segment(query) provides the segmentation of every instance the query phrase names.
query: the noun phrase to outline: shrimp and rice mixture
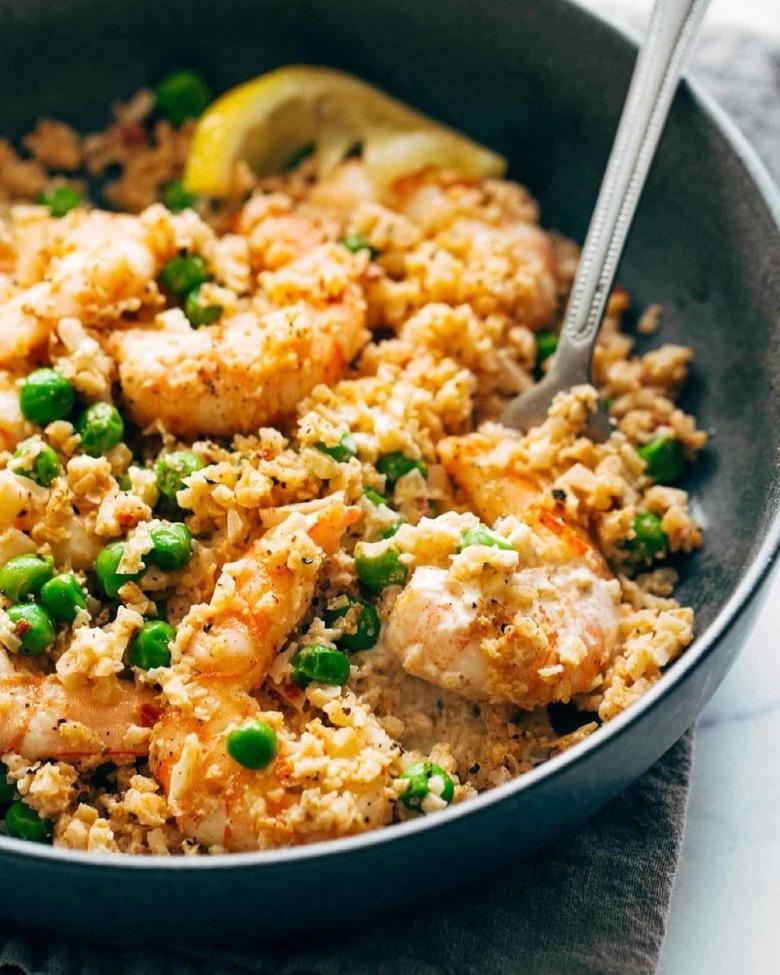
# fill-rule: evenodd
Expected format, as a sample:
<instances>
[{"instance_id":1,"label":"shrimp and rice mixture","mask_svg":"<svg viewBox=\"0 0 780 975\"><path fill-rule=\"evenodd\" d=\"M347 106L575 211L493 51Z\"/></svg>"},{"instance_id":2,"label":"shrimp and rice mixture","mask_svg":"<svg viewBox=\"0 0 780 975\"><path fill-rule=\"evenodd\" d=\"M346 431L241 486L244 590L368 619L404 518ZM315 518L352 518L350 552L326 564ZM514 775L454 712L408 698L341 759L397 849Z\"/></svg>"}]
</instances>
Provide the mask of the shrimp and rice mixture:
<instances>
[{"instance_id":1,"label":"shrimp and rice mixture","mask_svg":"<svg viewBox=\"0 0 780 975\"><path fill-rule=\"evenodd\" d=\"M41 121L19 149L0 142L0 590L0 789L7 833L79 850L166 854L264 849L351 835L436 811L519 775L591 733L642 695L692 639L693 612L674 601L675 572L663 560L702 544L685 492L672 485L707 439L674 403L691 363L690 349L666 344L638 357L620 326L630 298L620 287L612 294L589 385L558 396L545 423L523 436L499 425L501 407L546 370L578 257L573 244L539 229L536 203L515 182L466 180L430 169L377 194L356 157L319 181L306 160L281 176L259 181L239 167L234 198L220 203L187 195L178 182L194 122L172 125L144 92L117 110L108 131L82 138L61 122ZM615 427L606 444L587 439L586 421L601 399ZM660 322L655 305L640 316L639 331L653 332ZM118 213L88 204L87 185Z\"/></svg>"}]
</instances>

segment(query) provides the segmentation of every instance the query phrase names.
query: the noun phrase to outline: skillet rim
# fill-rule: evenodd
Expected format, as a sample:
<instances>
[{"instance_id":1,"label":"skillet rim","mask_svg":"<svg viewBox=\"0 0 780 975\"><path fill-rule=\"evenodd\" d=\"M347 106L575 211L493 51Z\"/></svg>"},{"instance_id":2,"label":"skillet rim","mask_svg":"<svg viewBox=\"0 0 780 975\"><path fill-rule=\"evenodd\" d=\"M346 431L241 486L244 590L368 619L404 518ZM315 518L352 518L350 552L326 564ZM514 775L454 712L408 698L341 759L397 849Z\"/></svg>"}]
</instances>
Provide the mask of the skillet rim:
<instances>
[{"instance_id":1,"label":"skillet rim","mask_svg":"<svg viewBox=\"0 0 780 975\"><path fill-rule=\"evenodd\" d=\"M150 872L159 870L189 872L278 866L357 852L367 847L380 846L463 818L534 787L538 782L558 777L568 769L627 733L642 715L650 713L664 696L702 665L744 613L780 559L780 498L765 540L731 596L707 628L640 699L587 738L523 775L429 817L423 817L351 837L274 850L182 857L90 853L52 847L0 835L0 859L36 858L67 866L114 872L128 869ZM755 187L776 230L780 254L780 191L761 158L729 115L716 101L686 75L680 85L698 110L720 134ZM577 0L567 2L601 24L609 32L636 50L640 42L635 32L609 20Z\"/></svg>"}]
</instances>

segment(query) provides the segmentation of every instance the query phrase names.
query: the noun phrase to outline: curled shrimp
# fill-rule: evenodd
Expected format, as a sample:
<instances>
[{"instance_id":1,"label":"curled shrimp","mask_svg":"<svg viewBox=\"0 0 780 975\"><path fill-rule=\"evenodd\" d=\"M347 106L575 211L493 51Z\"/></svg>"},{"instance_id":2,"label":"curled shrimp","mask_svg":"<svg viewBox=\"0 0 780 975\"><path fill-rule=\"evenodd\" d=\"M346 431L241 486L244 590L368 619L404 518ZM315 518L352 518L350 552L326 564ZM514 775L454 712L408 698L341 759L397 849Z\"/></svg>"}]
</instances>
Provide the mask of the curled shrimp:
<instances>
[{"instance_id":1,"label":"curled shrimp","mask_svg":"<svg viewBox=\"0 0 780 975\"><path fill-rule=\"evenodd\" d=\"M95 758L110 759L118 764L130 762L148 752L149 730L159 713L152 691L127 681L112 679L78 688L65 688L56 674L44 675L9 671L0 675L0 755L14 751L29 761L52 759L72 762Z\"/></svg>"},{"instance_id":2,"label":"curled shrimp","mask_svg":"<svg viewBox=\"0 0 780 975\"><path fill-rule=\"evenodd\" d=\"M345 529L359 518L358 509L345 507L341 495L336 495L333 501L304 505L305 514L291 507L283 520L249 547L243 558L225 566L210 604L193 609L181 626L191 637L182 656L182 662L196 680L216 680L244 690L251 690L261 683L280 645L306 612L314 595L319 570L326 555L334 553Z\"/></svg>"},{"instance_id":3,"label":"curled shrimp","mask_svg":"<svg viewBox=\"0 0 780 975\"><path fill-rule=\"evenodd\" d=\"M446 472L465 496L471 508L484 522L491 524L504 515L511 513L519 515L537 503L544 486L538 477L526 467L515 463L511 445L481 433L473 433L468 435L443 438L437 445L437 453Z\"/></svg>"},{"instance_id":4,"label":"curled shrimp","mask_svg":"<svg viewBox=\"0 0 780 975\"><path fill-rule=\"evenodd\" d=\"M385 642L408 673L473 699L533 709L592 690L612 656L617 632L616 583L593 575L585 566L570 564L517 568L509 565L497 570L502 573L499 585L460 584L446 568L419 566L393 606L386 628Z\"/></svg>"},{"instance_id":5,"label":"curled shrimp","mask_svg":"<svg viewBox=\"0 0 780 975\"><path fill-rule=\"evenodd\" d=\"M322 245L265 278L265 290L272 307L261 312L242 311L218 323L193 331L184 319L162 318L154 325L117 332L113 341L124 400L134 420L143 427L161 419L170 431L183 437L204 434L223 436L247 432L291 414L299 402L319 383L335 383L367 339L365 302L355 278L361 263L339 245Z\"/></svg>"},{"instance_id":6,"label":"curled shrimp","mask_svg":"<svg viewBox=\"0 0 780 975\"><path fill-rule=\"evenodd\" d=\"M523 190L498 181L477 185L471 181L453 178L451 174L426 171L399 181L394 188L392 206L421 228L427 239L419 245L418 252L451 271L448 284L438 299L454 305L469 304L480 315L500 312L510 316L513 322L537 329L548 323L555 308L558 283L558 266L549 235L538 226L538 209ZM424 288L415 303L419 307L429 302ZM413 259L407 273L413 279L417 273Z\"/></svg>"},{"instance_id":7,"label":"curled shrimp","mask_svg":"<svg viewBox=\"0 0 780 975\"><path fill-rule=\"evenodd\" d=\"M11 294L0 310L0 365L6 366L22 362L39 351L62 318L77 317L86 325L97 325L117 317L124 311L138 308L146 296L156 268L155 257L146 239L146 229L136 218L102 211L77 211L57 223L51 244L52 252L44 257L41 278Z\"/></svg>"},{"instance_id":8,"label":"curled shrimp","mask_svg":"<svg viewBox=\"0 0 780 975\"><path fill-rule=\"evenodd\" d=\"M241 850L310 842L378 827L390 819L391 809L386 793L395 748L374 718L352 697L330 689L313 692L328 719L314 718L297 731L287 726L281 712L264 710L250 692L258 687L288 633L302 619L315 593L319 568L327 555L335 550L342 533L358 514L336 497L311 514L293 513L251 546L241 561L225 567L210 605L192 610L180 628L178 669L183 675L194 706L169 708L152 732L151 764L181 830L205 845ZM275 729L279 753L264 770L250 770L237 763L226 750L227 734L250 719L263 719Z\"/></svg>"},{"instance_id":9,"label":"curled shrimp","mask_svg":"<svg viewBox=\"0 0 780 975\"><path fill-rule=\"evenodd\" d=\"M500 471L493 453L489 479L485 477L485 450L494 450L494 442L478 435L443 440L439 451L448 472L465 491L474 510L489 524L494 524L498 515L514 514L523 521L517 539L501 548L473 545L454 557L449 568L420 565L392 607L385 633L386 644L409 673L474 699L508 703L531 710L556 701L566 701L597 686L615 650L618 628L620 587L584 529L568 524L559 511L541 505L541 490L532 477L505 465Z\"/></svg>"}]
</instances>

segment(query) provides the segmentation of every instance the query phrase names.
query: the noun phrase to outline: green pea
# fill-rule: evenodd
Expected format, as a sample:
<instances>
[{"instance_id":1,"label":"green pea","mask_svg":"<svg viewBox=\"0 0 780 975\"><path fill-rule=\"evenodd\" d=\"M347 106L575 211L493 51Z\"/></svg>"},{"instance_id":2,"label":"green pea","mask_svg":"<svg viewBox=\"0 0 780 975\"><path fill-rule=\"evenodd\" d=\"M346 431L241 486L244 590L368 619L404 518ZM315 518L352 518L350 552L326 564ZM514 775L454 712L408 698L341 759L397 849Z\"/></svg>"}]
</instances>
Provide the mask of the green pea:
<instances>
[{"instance_id":1,"label":"green pea","mask_svg":"<svg viewBox=\"0 0 780 975\"><path fill-rule=\"evenodd\" d=\"M22 384L19 398L21 410L26 419L42 426L57 420L64 419L70 414L75 402L75 392L73 386L62 374L51 368L41 368L28 375Z\"/></svg>"},{"instance_id":2,"label":"green pea","mask_svg":"<svg viewBox=\"0 0 780 975\"><path fill-rule=\"evenodd\" d=\"M293 679L298 686L303 687L312 681L329 685L341 686L348 681L350 670L350 665L347 656L341 651L322 644L313 644L304 647L293 656L291 663Z\"/></svg>"},{"instance_id":3,"label":"green pea","mask_svg":"<svg viewBox=\"0 0 780 975\"><path fill-rule=\"evenodd\" d=\"M354 607L359 607L351 632L343 631L337 645L340 649L348 651L360 651L369 649L376 644L381 630L381 624L379 615L375 607L365 600L348 597L348 601L344 605L332 610L325 610L324 619L327 626L332 627Z\"/></svg>"},{"instance_id":4,"label":"green pea","mask_svg":"<svg viewBox=\"0 0 780 975\"><path fill-rule=\"evenodd\" d=\"M53 828L50 822L40 817L38 813L20 800L15 800L8 808L5 815L5 827L10 836L30 841L41 842L46 842L51 839Z\"/></svg>"},{"instance_id":5,"label":"green pea","mask_svg":"<svg viewBox=\"0 0 780 975\"><path fill-rule=\"evenodd\" d=\"M8 775L9 771L7 767L4 763L0 762L0 806L5 806L13 800L16 792L14 784L8 780Z\"/></svg>"},{"instance_id":6,"label":"green pea","mask_svg":"<svg viewBox=\"0 0 780 975\"><path fill-rule=\"evenodd\" d=\"M319 450L339 462L346 462L357 455L357 445L353 436L350 433L346 432L341 435L338 444L330 446L321 441L317 442L314 446Z\"/></svg>"},{"instance_id":7,"label":"green pea","mask_svg":"<svg viewBox=\"0 0 780 975\"><path fill-rule=\"evenodd\" d=\"M283 165L283 171L288 172L295 169L315 152L316 147L314 143L307 143L295 151Z\"/></svg>"},{"instance_id":8,"label":"green pea","mask_svg":"<svg viewBox=\"0 0 780 975\"><path fill-rule=\"evenodd\" d=\"M254 719L231 731L227 736L226 747L229 755L237 762L244 767L255 770L266 768L274 759L277 753L277 737L275 731L266 721Z\"/></svg>"},{"instance_id":9,"label":"green pea","mask_svg":"<svg viewBox=\"0 0 780 975\"><path fill-rule=\"evenodd\" d=\"M76 187L65 185L51 186L36 196L36 202L47 206L52 216L59 218L64 216L73 209L81 205L83 200L83 195Z\"/></svg>"},{"instance_id":10,"label":"green pea","mask_svg":"<svg viewBox=\"0 0 780 975\"><path fill-rule=\"evenodd\" d=\"M413 459L399 452L391 452L380 457L376 464L377 470L386 476L388 487L392 490L399 479L404 476L416 468L425 479L428 473L427 466L422 459Z\"/></svg>"},{"instance_id":11,"label":"green pea","mask_svg":"<svg viewBox=\"0 0 780 975\"><path fill-rule=\"evenodd\" d=\"M19 476L30 478L40 485L46 487L61 473L61 468L58 455L49 445L43 445L35 457L30 469L11 466L11 470ZM17 449L13 458L22 457L23 451Z\"/></svg>"},{"instance_id":12,"label":"green pea","mask_svg":"<svg viewBox=\"0 0 780 975\"><path fill-rule=\"evenodd\" d=\"M204 301L200 287L197 287L187 294L184 307L185 314L193 328L211 325L219 320L224 310L222 305L216 304L209 304Z\"/></svg>"},{"instance_id":13,"label":"green pea","mask_svg":"<svg viewBox=\"0 0 780 975\"><path fill-rule=\"evenodd\" d=\"M370 487L366 487L363 491L364 497L376 506L385 505L389 505L388 499L382 494Z\"/></svg>"},{"instance_id":14,"label":"green pea","mask_svg":"<svg viewBox=\"0 0 780 975\"><path fill-rule=\"evenodd\" d=\"M192 536L187 526L182 523L175 523L151 529L150 536L154 546L147 556L149 563L157 566L164 571L175 571L185 567L190 560L192 552Z\"/></svg>"},{"instance_id":15,"label":"green pea","mask_svg":"<svg viewBox=\"0 0 780 975\"><path fill-rule=\"evenodd\" d=\"M629 541L628 547L645 557L650 557L668 550L669 542L667 534L663 529L661 519L655 514L648 512L640 512L635 517L633 525L635 537Z\"/></svg>"},{"instance_id":16,"label":"green pea","mask_svg":"<svg viewBox=\"0 0 780 975\"><path fill-rule=\"evenodd\" d=\"M90 405L81 415L77 421L76 428L80 436L82 450L91 456L97 457L107 453L121 441L124 435L124 423L120 413L113 405L103 402L98 402Z\"/></svg>"},{"instance_id":17,"label":"green pea","mask_svg":"<svg viewBox=\"0 0 780 975\"><path fill-rule=\"evenodd\" d=\"M536 355L536 366L538 367L556 352L558 344L558 336L553 332L548 330L544 330L536 333L536 344L537 348Z\"/></svg>"},{"instance_id":18,"label":"green pea","mask_svg":"<svg viewBox=\"0 0 780 975\"><path fill-rule=\"evenodd\" d=\"M684 453L682 445L679 440L661 436L648 443L638 447L638 452L647 464L646 473L658 483L666 485L675 482L682 473L684 466Z\"/></svg>"},{"instance_id":19,"label":"green pea","mask_svg":"<svg viewBox=\"0 0 780 975\"><path fill-rule=\"evenodd\" d=\"M189 70L182 70L171 74L160 82L155 91L157 107L175 126L181 126L187 119L199 116L211 102L211 93L204 79L198 74Z\"/></svg>"},{"instance_id":20,"label":"green pea","mask_svg":"<svg viewBox=\"0 0 780 975\"><path fill-rule=\"evenodd\" d=\"M51 579L42 586L40 593L41 603L56 621L70 624L75 618L79 609L85 609L87 605L87 593L73 573L62 573Z\"/></svg>"},{"instance_id":21,"label":"green pea","mask_svg":"<svg viewBox=\"0 0 780 975\"><path fill-rule=\"evenodd\" d=\"M401 800L408 809L415 811L420 811L425 798L432 792L447 804L451 803L454 793L454 786L451 778L445 770L437 764L424 760L410 766L398 777L408 783L406 790L401 794Z\"/></svg>"},{"instance_id":22,"label":"green pea","mask_svg":"<svg viewBox=\"0 0 780 975\"><path fill-rule=\"evenodd\" d=\"M363 236L357 233L350 233L342 241L343 246L352 253L357 253L362 250L367 250L372 261L380 255L381 252L370 246Z\"/></svg>"},{"instance_id":23,"label":"green pea","mask_svg":"<svg viewBox=\"0 0 780 975\"><path fill-rule=\"evenodd\" d=\"M117 598L119 594L119 589L128 582L137 580L143 575L144 569L130 573L118 573L117 569L122 559L124 552L124 546L122 542L113 542L101 550L96 559L94 567L98 581L107 596L111 598Z\"/></svg>"},{"instance_id":24,"label":"green pea","mask_svg":"<svg viewBox=\"0 0 780 975\"><path fill-rule=\"evenodd\" d=\"M203 258L198 255L180 255L167 262L163 267L160 273L160 279L163 285L177 297L182 298L208 280L209 276L206 264Z\"/></svg>"},{"instance_id":25,"label":"green pea","mask_svg":"<svg viewBox=\"0 0 780 975\"><path fill-rule=\"evenodd\" d=\"M509 551L514 550L514 546L505 539L489 530L485 525L481 524L473 528L466 530L462 535L458 548L458 553L469 547L475 545L487 546Z\"/></svg>"},{"instance_id":26,"label":"green pea","mask_svg":"<svg viewBox=\"0 0 780 975\"><path fill-rule=\"evenodd\" d=\"M183 185L182 181L177 179L165 185L162 192L162 201L169 210L175 213L181 212L182 210L193 207L197 201L197 196L186 190Z\"/></svg>"},{"instance_id":27,"label":"green pea","mask_svg":"<svg viewBox=\"0 0 780 975\"><path fill-rule=\"evenodd\" d=\"M50 561L35 555L29 554L14 557L7 562L0 571L0 591L15 603L28 597L38 595L43 585L53 576L53 569Z\"/></svg>"},{"instance_id":28,"label":"green pea","mask_svg":"<svg viewBox=\"0 0 780 975\"><path fill-rule=\"evenodd\" d=\"M177 506L177 494L185 487L183 479L204 467L204 462L200 457L189 451L177 451L166 455L157 461L156 470L156 482L161 498L172 507Z\"/></svg>"},{"instance_id":29,"label":"green pea","mask_svg":"<svg viewBox=\"0 0 780 975\"><path fill-rule=\"evenodd\" d=\"M128 472L126 472L117 476L117 483L120 489L125 492L132 490L132 480Z\"/></svg>"},{"instance_id":30,"label":"green pea","mask_svg":"<svg viewBox=\"0 0 780 975\"><path fill-rule=\"evenodd\" d=\"M375 592L379 592L384 588L391 585L402 585L406 582L408 574L407 568L401 560L399 550L394 546L387 547L377 554L371 554L367 551L365 543L359 542L355 548L354 557L355 569L359 579L367 588Z\"/></svg>"},{"instance_id":31,"label":"green pea","mask_svg":"<svg viewBox=\"0 0 780 975\"><path fill-rule=\"evenodd\" d=\"M131 643L129 649L129 661L131 665L146 670L169 666L171 659L170 645L175 638L176 632L173 626L163 620L150 620L145 622Z\"/></svg>"},{"instance_id":32,"label":"green pea","mask_svg":"<svg viewBox=\"0 0 780 975\"><path fill-rule=\"evenodd\" d=\"M14 605L7 612L8 618L14 625L14 633L20 640L22 654L30 656L37 656L45 652L55 641L56 633L53 621L46 610L37 604L28 602Z\"/></svg>"}]
</instances>

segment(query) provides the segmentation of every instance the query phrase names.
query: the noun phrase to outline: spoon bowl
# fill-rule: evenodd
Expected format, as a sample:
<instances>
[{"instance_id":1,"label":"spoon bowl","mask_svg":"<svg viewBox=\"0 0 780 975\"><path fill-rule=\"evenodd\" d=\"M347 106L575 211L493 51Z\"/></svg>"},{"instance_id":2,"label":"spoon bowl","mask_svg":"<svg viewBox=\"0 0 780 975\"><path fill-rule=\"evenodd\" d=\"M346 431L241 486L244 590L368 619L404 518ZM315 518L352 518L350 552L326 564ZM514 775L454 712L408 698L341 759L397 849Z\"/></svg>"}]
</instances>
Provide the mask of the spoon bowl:
<instances>
[{"instance_id":1,"label":"spoon bowl","mask_svg":"<svg viewBox=\"0 0 780 975\"><path fill-rule=\"evenodd\" d=\"M710 0L656 0L646 35L638 56L615 139L574 280L554 360L546 377L537 387L517 397L506 406L502 416L504 425L524 431L542 422L556 394L573 386L589 382L591 360L607 301L633 218L679 82L684 63ZM589 424L589 434L597 443L608 439L610 427L601 407Z\"/></svg>"}]
</instances>

